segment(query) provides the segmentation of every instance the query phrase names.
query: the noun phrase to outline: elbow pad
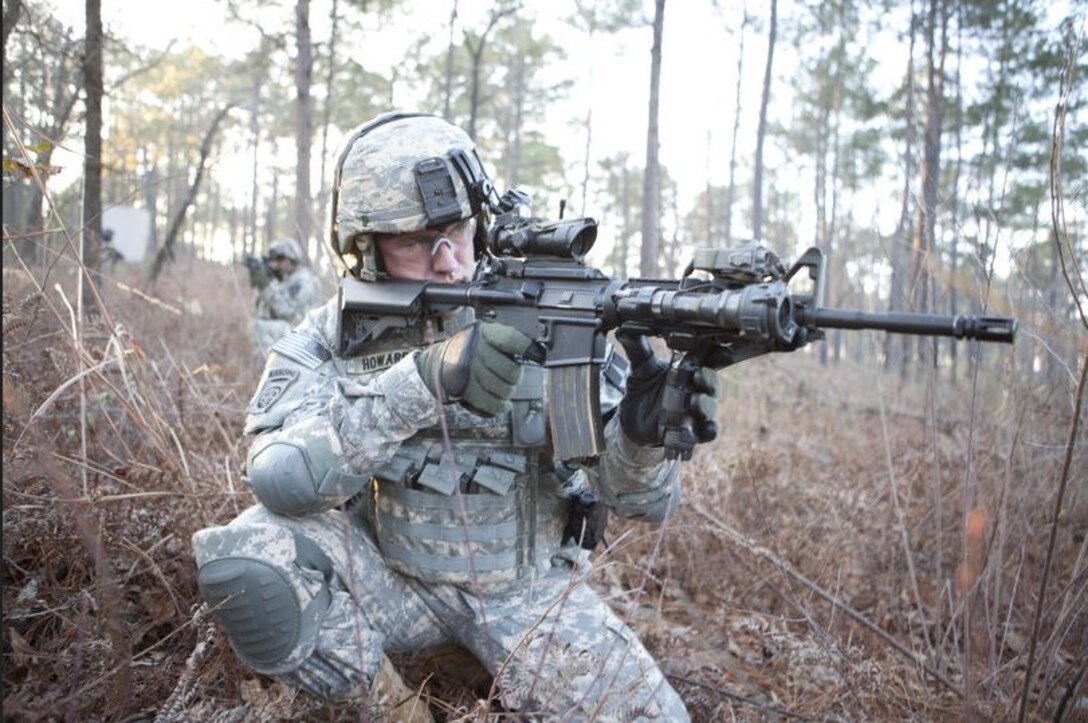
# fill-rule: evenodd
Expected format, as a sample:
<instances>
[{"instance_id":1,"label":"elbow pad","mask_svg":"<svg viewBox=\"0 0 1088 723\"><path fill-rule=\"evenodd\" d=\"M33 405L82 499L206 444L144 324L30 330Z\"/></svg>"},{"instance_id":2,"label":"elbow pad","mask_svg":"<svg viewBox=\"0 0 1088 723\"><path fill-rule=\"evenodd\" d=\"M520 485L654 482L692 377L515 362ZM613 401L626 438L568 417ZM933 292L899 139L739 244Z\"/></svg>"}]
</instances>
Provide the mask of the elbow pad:
<instances>
[{"instance_id":1,"label":"elbow pad","mask_svg":"<svg viewBox=\"0 0 1088 723\"><path fill-rule=\"evenodd\" d=\"M264 506L276 514L295 517L322 512L345 502L363 489L366 481L364 477L340 471L343 462L340 439L329 421L318 416L291 427L289 431L279 430L261 435L251 446L246 466L247 474L243 479Z\"/></svg>"}]
</instances>

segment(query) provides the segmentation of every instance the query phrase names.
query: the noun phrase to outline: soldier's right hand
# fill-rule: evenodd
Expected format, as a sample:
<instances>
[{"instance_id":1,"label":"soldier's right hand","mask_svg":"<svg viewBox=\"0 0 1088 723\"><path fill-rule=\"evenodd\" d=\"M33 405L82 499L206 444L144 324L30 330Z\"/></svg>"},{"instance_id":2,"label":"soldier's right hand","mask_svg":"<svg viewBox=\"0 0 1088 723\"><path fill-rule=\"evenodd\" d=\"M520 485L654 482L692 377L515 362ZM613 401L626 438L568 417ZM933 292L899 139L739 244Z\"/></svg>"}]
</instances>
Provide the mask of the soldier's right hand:
<instances>
[{"instance_id":1,"label":"soldier's right hand","mask_svg":"<svg viewBox=\"0 0 1088 723\"><path fill-rule=\"evenodd\" d=\"M495 323L481 323L477 322L455 334L449 339L431 346L416 356L417 367L428 389L440 400L457 401L474 412L490 416L501 413L522 375L521 363L516 357L526 352L532 343L531 339L515 328Z\"/></svg>"}]
</instances>

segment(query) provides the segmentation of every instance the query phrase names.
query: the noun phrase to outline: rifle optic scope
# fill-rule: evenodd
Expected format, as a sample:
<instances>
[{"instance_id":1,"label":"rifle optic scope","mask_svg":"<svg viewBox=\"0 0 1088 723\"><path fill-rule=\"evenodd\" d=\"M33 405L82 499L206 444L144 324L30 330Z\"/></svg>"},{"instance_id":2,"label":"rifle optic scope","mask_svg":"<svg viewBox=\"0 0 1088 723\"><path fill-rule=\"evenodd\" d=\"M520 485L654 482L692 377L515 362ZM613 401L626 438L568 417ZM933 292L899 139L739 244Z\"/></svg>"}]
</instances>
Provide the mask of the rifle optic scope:
<instances>
[{"instance_id":1,"label":"rifle optic scope","mask_svg":"<svg viewBox=\"0 0 1088 723\"><path fill-rule=\"evenodd\" d=\"M597 222L591 218L574 219L545 222L533 221L526 224L518 224L510 227L499 225L492 228L489 233L489 246L492 253L497 256L534 256L538 255L568 258L581 258L593 247L597 233Z\"/></svg>"}]
</instances>

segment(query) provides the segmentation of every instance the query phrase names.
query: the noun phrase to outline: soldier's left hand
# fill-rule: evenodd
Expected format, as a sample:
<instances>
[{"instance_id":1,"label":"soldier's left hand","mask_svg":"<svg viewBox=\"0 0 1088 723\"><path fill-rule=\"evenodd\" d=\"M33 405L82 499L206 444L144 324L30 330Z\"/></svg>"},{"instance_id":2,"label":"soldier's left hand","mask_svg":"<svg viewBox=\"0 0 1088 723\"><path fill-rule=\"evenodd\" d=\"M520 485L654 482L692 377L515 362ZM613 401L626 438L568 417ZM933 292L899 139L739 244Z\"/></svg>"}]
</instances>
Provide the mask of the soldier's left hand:
<instances>
[{"instance_id":1,"label":"soldier's left hand","mask_svg":"<svg viewBox=\"0 0 1088 723\"><path fill-rule=\"evenodd\" d=\"M655 355L646 336L620 330L616 334L616 338L624 348L630 364L626 393L619 406L619 415L621 427L626 437L637 444L644 446L660 446L664 443L665 421L664 403L669 364ZM700 367L692 375L688 383L687 410L694 422L693 429L697 443L709 442L717 436L717 402L720 389L717 375L712 369Z\"/></svg>"}]
</instances>

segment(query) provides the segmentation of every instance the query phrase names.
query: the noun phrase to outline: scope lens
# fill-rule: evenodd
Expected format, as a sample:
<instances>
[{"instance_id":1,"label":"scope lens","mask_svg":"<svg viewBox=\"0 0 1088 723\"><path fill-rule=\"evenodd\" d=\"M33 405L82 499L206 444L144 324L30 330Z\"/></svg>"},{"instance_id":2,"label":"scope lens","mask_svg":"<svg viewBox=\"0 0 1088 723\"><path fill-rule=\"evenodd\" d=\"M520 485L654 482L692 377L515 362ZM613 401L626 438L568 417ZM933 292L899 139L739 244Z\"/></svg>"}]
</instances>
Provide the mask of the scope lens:
<instances>
[{"instance_id":1,"label":"scope lens","mask_svg":"<svg viewBox=\"0 0 1088 723\"><path fill-rule=\"evenodd\" d=\"M586 254L593 241L587 242L585 238L586 232L582 231L577 234L570 244L570 251L573 256L582 256Z\"/></svg>"},{"instance_id":2,"label":"scope lens","mask_svg":"<svg viewBox=\"0 0 1088 723\"><path fill-rule=\"evenodd\" d=\"M792 342L795 331L795 326L793 322L792 305L792 301L787 295L781 298L775 314L775 326L774 333L780 340L786 343Z\"/></svg>"}]
</instances>

